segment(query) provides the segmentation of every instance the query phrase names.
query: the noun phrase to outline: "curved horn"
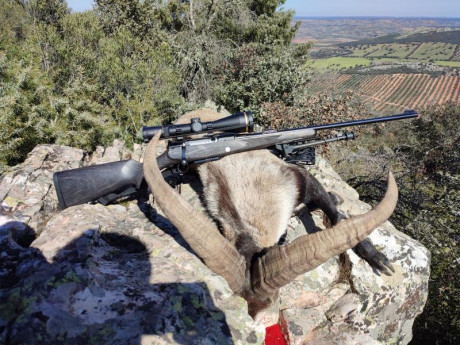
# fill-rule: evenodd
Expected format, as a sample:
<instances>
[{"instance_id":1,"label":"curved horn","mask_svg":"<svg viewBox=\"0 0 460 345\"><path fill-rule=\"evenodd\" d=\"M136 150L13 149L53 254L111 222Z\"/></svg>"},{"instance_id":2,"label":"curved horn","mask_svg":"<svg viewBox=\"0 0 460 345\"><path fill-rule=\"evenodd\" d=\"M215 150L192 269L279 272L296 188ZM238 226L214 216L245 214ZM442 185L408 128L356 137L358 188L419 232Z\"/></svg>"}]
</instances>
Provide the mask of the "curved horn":
<instances>
[{"instance_id":1,"label":"curved horn","mask_svg":"<svg viewBox=\"0 0 460 345\"><path fill-rule=\"evenodd\" d=\"M191 247L212 271L224 277L227 281L231 289L236 293L240 291L244 283L246 266L244 258L239 254L234 246L222 236L211 220L204 215L193 210L191 206L173 189L164 181L158 166L156 159L156 148L160 134L158 132L148 145L144 155L144 162L143 166L145 178L156 201L165 214L172 223L179 231L183 237Z\"/></svg>"},{"instance_id":2,"label":"curved horn","mask_svg":"<svg viewBox=\"0 0 460 345\"><path fill-rule=\"evenodd\" d=\"M387 191L382 201L373 209L365 214L344 220L332 228L309 235L301 236L286 246L277 246L270 248L266 254L256 260L251 269L251 283L254 293L261 298L266 298L273 295L279 288L292 281L299 275L311 270L335 256L340 254L356 245L369 235L374 229L384 223L392 214L396 205L398 197L398 189L392 173L390 172L388 178L388 184Z\"/></svg>"}]
</instances>

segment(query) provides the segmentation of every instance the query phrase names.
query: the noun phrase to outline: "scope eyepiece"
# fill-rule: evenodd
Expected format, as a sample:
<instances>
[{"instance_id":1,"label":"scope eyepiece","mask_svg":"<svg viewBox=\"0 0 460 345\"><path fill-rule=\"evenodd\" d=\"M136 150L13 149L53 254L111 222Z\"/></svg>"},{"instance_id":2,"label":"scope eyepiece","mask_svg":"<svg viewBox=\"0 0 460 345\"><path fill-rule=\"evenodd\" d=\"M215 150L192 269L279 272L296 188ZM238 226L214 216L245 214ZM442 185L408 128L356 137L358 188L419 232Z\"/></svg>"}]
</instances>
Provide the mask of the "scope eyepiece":
<instances>
[{"instance_id":1,"label":"scope eyepiece","mask_svg":"<svg viewBox=\"0 0 460 345\"><path fill-rule=\"evenodd\" d=\"M218 120L209 122L201 122L199 118L192 118L190 124L171 125L161 126L155 126L151 127L143 126L143 134L144 142L149 142L158 131L162 131L160 138L165 139L187 135L191 135L215 131L225 131L248 132L253 132L253 117L250 111L245 112L239 112Z\"/></svg>"}]
</instances>

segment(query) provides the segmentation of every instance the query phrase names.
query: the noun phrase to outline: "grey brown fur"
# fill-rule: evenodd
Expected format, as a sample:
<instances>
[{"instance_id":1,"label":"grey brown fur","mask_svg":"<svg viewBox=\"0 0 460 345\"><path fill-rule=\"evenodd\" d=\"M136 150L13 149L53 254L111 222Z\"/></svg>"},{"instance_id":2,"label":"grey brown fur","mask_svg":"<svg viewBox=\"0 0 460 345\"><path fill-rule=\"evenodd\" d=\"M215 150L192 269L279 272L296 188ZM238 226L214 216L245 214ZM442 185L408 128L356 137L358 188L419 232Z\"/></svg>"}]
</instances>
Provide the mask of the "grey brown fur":
<instances>
[{"instance_id":1,"label":"grey brown fur","mask_svg":"<svg viewBox=\"0 0 460 345\"><path fill-rule=\"evenodd\" d=\"M379 206L368 214L342 221L345 217L338 211L334 201L315 178L303 168L284 162L266 150L253 151L227 156L218 161L199 165L198 170L203 184L207 209L218 226L221 236L210 220L192 210L178 194L167 186L161 187L160 175L154 158L147 156L155 147L154 139L147 150L144 166L145 175L157 202L192 247L211 269L225 277L233 290L243 296L248 302L250 314L254 315L276 298L278 289L301 273L310 270L328 259L356 245L357 251L374 267L388 274L385 265L392 267L383 255L368 241L362 241L374 228L383 222L391 215L397 200L397 190L391 175L387 194ZM276 245L287 228L288 221L297 207L302 204L322 209L334 227L318 233L304 236L285 246ZM219 114L208 111L207 115L216 118ZM201 116L186 114L188 118Z\"/></svg>"}]
</instances>

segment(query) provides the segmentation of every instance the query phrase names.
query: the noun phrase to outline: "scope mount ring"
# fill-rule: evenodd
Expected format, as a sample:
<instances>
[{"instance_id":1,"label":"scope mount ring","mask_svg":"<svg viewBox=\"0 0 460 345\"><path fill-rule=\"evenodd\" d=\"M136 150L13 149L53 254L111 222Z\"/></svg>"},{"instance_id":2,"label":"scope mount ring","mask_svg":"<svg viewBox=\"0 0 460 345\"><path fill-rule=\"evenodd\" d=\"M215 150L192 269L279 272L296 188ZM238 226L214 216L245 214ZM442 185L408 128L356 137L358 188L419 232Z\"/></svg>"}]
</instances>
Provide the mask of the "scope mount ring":
<instances>
[{"instance_id":1,"label":"scope mount ring","mask_svg":"<svg viewBox=\"0 0 460 345\"><path fill-rule=\"evenodd\" d=\"M181 161L177 166L177 170L182 174L187 172L189 168L189 165L186 158L186 147L185 142L181 144L182 150L182 157Z\"/></svg>"}]
</instances>

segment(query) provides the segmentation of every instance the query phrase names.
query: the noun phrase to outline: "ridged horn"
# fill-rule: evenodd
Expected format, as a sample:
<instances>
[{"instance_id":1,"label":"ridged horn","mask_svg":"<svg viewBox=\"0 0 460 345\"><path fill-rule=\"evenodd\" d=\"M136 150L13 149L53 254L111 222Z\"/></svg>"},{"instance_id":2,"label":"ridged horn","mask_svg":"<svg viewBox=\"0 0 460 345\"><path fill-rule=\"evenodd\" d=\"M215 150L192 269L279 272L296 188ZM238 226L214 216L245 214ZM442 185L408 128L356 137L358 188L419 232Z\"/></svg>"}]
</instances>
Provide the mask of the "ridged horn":
<instances>
[{"instance_id":1,"label":"ridged horn","mask_svg":"<svg viewBox=\"0 0 460 345\"><path fill-rule=\"evenodd\" d=\"M244 257L240 255L234 246L222 236L212 221L203 214L197 212L173 189L164 181L158 166L156 159L156 148L159 138L158 132L148 145L144 155L144 162L143 166L145 179L156 201L167 217L179 231L183 237L191 247L212 271L226 279L231 289L236 293L240 292L244 283L246 266Z\"/></svg>"},{"instance_id":2,"label":"ridged horn","mask_svg":"<svg viewBox=\"0 0 460 345\"><path fill-rule=\"evenodd\" d=\"M301 236L288 245L271 247L267 253L256 260L251 268L251 283L253 292L262 299L272 296L279 288L292 281L299 275L311 270L333 257L342 253L356 245L369 235L374 229L384 223L391 215L395 209L398 197L398 189L393 174L389 171L387 191L381 202L374 208L365 214L344 220L333 227L313 234Z\"/></svg>"}]
</instances>

